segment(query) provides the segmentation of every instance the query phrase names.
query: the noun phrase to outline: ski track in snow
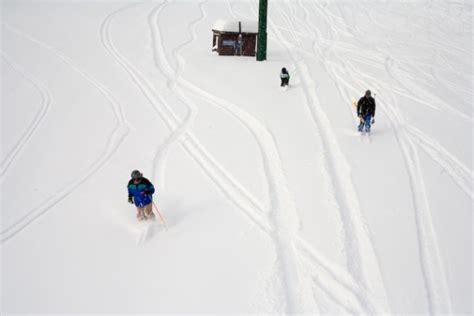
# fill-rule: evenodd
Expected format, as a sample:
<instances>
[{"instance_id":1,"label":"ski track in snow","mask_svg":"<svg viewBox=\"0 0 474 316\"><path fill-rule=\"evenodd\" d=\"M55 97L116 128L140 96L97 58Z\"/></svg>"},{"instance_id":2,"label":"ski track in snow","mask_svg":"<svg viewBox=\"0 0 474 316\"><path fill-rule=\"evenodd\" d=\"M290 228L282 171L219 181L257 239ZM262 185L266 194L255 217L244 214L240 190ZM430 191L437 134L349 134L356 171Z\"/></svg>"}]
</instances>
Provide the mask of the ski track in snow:
<instances>
[{"instance_id":1,"label":"ski track in snow","mask_svg":"<svg viewBox=\"0 0 474 316\"><path fill-rule=\"evenodd\" d=\"M350 272L371 294L363 297L365 307L369 313L378 313L388 311L388 304L377 258L375 254L369 232L360 208L357 195L351 180L350 169L338 144L336 136L332 131L331 123L322 109L314 89L315 83L310 74L304 58L300 57L288 47L289 53L298 70L310 113L324 149L323 157L332 181L334 193L336 197L344 229L344 240L347 257L347 265ZM277 37L281 38L285 37L274 27L275 23L269 18L269 23ZM285 11L280 5L276 5L278 12L283 15ZM289 28L295 28L293 24Z\"/></svg>"},{"instance_id":2,"label":"ski track in snow","mask_svg":"<svg viewBox=\"0 0 474 316\"><path fill-rule=\"evenodd\" d=\"M391 122L394 132L403 154L409 177L414 207L418 239L419 252L428 298L430 313L441 314L451 312L451 305L448 285L446 279L445 271L439 250L430 210L421 168L416 147L411 140L403 127L403 119L396 106L396 100L394 97L392 105L388 102L384 102L388 117Z\"/></svg>"},{"instance_id":3,"label":"ski track in snow","mask_svg":"<svg viewBox=\"0 0 474 316\"><path fill-rule=\"evenodd\" d=\"M316 287L315 280L320 279L331 281L320 284L326 292L331 294L333 301L337 302L339 306L343 306L345 310L353 310L363 311L363 313L370 313L369 311L374 310L375 303L371 301L370 294L364 289L345 271L335 268L335 265L326 263L324 257L320 255L305 242L300 238L298 237L297 242L299 254L304 260L308 260L311 264L310 269L313 276L312 278L313 286ZM302 49L295 49L300 52L305 51ZM288 43L288 40L282 40L283 43ZM288 45L293 49L294 45ZM348 301L348 297L354 298ZM233 12L232 16L236 16Z\"/></svg>"},{"instance_id":4,"label":"ski track in snow","mask_svg":"<svg viewBox=\"0 0 474 316\"><path fill-rule=\"evenodd\" d=\"M103 45L106 49L126 71L130 76L135 85L140 89L153 108L166 124L172 132L172 136L168 140L168 144L171 145L178 140L183 147L190 156L213 181L224 194L234 203L247 211L247 215L252 217L255 223L264 229L268 229L267 225L262 219L262 215L253 211L256 209L264 209L262 205L209 153L189 129L192 120L192 116L196 114L196 108L189 109L191 117L184 124L180 126L180 121L173 109L159 92L147 78L129 61L120 53L113 43L111 36L111 21L118 14L133 6L142 5L139 3L126 6L113 12L106 17L101 26L101 36ZM165 67L160 68L163 74L174 74L174 70L168 65L161 66L160 62L157 67ZM159 29L153 27L152 32L153 38L160 38ZM181 99L185 102L189 101L186 96L181 95ZM191 106L195 106L190 102L185 104ZM158 60L163 60L163 57L158 57ZM233 192L231 195L227 192Z\"/></svg>"},{"instance_id":5,"label":"ski track in snow","mask_svg":"<svg viewBox=\"0 0 474 316\"><path fill-rule=\"evenodd\" d=\"M386 67L388 73L397 83L401 87L406 91L403 95L407 94L411 96L416 97L417 101L421 104L437 110L442 109L451 114L472 124L474 120L470 114L466 114L452 106L448 103L419 86L420 77L414 77L407 73L403 79L399 72L400 67L396 67L397 62L390 53L384 50L380 46L376 46L376 50L386 57L388 63L390 63L390 67ZM435 42L432 37L430 43L426 40L419 40L415 43L409 43L413 46L424 46L425 50L431 50L440 56L440 52L445 52L445 45ZM402 56L398 56L396 60L402 60L409 70L417 67L423 62L419 61L409 61ZM371 13L368 15L372 22L388 32L393 31L385 25L378 23ZM456 46L450 46L450 49L457 50L467 56L471 56L470 53ZM421 95L425 98L417 98L418 95ZM428 64L432 70L433 69L432 65ZM409 85L404 83L408 80ZM420 70L417 74L422 73ZM446 85L444 81L442 85Z\"/></svg>"},{"instance_id":6,"label":"ski track in snow","mask_svg":"<svg viewBox=\"0 0 474 316\"><path fill-rule=\"evenodd\" d=\"M155 156L153 170L158 170L160 177L162 186L165 187L163 182L164 172L168 155L169 155L169 150L175 143L179 142L179 140L190 128L190 123L186 124L189 121L194 121L197 114L197 108L194 102L185 95L180 88L176 85L175 78L180 77L184 67L185 61L180 55L180 51L188 45L196 40L197 36L196 32L192 32L192 37L172 50L172 55L177 61L177 69L173 70L169 64L166 64L166 68L159 68L164 75L164 69L167 71L171 71L171 73L167 73L168 87L188 108L188 114L180 127L173 133L174 137L170 137L170 141L162 147L165 149L162 154ZM196 19L190 22L187 29L192 29L193 26L206 18L201 9L201 15ZM202 6L205 1L200 1L198 6ZM156 55L154 55L156 65ZM152 42L154 37L152 34ZM149 23L153 23L150 20Z\"/></svg>"},{"instance_id":7,"label":"ski track in snow","mask_svg":"<svg viewBox=\"0 0 474 316\"><path fill-rule=\"evenodd\" d=\"M153 31L154 48L157 66L162 70L169 70L165 74L169 80L220 109L233 117L249 130L254 137L261 152L263 161L263 165L269 186L270 206L270 211L266 221L270 225L269 235L275 243L279 275L283 288L279 290L285 297L285 301L281 302L283 311L289 312L301 312L307 310L315 310L314 302L307 301L306 291L302 290L302 286L298 269L298 264L292 243L293 236L297 231L297 221L295 205L286 185L286 181L277 149L272 136L260 122L234 104L218 97L198 87L187 81L179 75L179 71L173 71L164 51L158 24L159 13L167 6L159 5L151 14L150 23ZM191 23L187 27L195 40L195 33L193 26L197 23ZM199 3L201 17L205 16L201 2ZM175 50L174 58L180 59ZM177 89L178 94L184 92Z\"/></svg>"},{"instance_id":8,"label":"ski track in snow","mask_svg":"<svg viewBox=\"0 0 474 316\"><path fill-rule=\"evenodd\" d=\"M453 155L435 140L431 138L415 127L408 125L407 124L406 131L412 140L425 151L425 153L441 166L464 193L468 195L472 199L474 199L474 195L472 187L474 180L473 173Z\"/></svg>"},{"instance_id":9,"label":"ski track in snow","mask_svg":"<svg viewBox=\"0 0 474 316\"><path fill-rule=\"evenodd\" d=\"M451 304L445 271L438 246L431 216L416 145L422 145L430 156L448 171L455 181L467 194L472 195L472 190L465 184L472 179L472 173L458 162L456 158L435 142L407 123L398 108L394 94L389 92L391 87L384 87L383 91L387 91L389 100L379 96L382 101L381 106L392 126L397 141L403 155L412 191L412 198L414 206L416 226L417 231L420 260L427 295L427 299L430 313L439 314L451 312ZM354 66L350 65L351 71L347 71L343 77L339 75L337 79L353 91L358 91L368 84L382 91L375 78L368 78L367 74L364 79L356 78L354 74L359 74ZM387 73L394 74L391 68L393 64L389 61L394 59L389 55L385 63ZM360 84L359 88L350 85L344 78L351 77ZM443 109L452 113L459 113L444 105ZM399 79L395 76L391 77L400 84ZM379 49L375 49L381 54L387 54Z\"/></svg>"},{"instance_id":10,"label":"ski track in snow","mask_svg":"<svg viewBox=\"0 0 474 316\"><path fill-rule=\"evenodd\" d=\"M352 276L346 273L345 271L333 268L333 266L323 263L323 257L319 255L315 256L315 250L310 247L299 237L297 241L299 252L299 254L310 261L312 265L310 268L313 272L327 280L327 277L332 281L324 284L325 290L331 293L333 298L337 296L337 302L347 310L362 310L366 313L373 310L375 303L371 301L370 294L353 280ZM351 302L356 302L360 307L353 307L354 303L347 302L347 297L352 297L356 298ZM280 42L288 43L287 39ZM294 45L288 45L293 49ZM296 51L305 51L300 49ZM309 247L311 251L307 251ZM309 255L310 252L313 255Z\"/></svg>"},{"instance_id":11,"label":"ski track in snow","mask_svg":"<svg viewBox=\"0 0 474 316\"><path fill-rule=\"evenodd\" d=\"M309 274L316 283L313 285L320 288L331 297L331 299L346 310L357 311L357 314L371 314L370 310L372 309L369 296L372 295L346 271L338 267L321 255L306 241L302 238L298 236L297 245L300 254L309 264Z\"/></svg>"},{"instance_id":12,"label":"ski track in snow","mask_svg":"<svg viewBox=\"0 0 474 316\"><path fill-rule=\"evenodd\" d=\"M273 146L271 139L271 134L267 133L260 123L246 113L241 111L237 106L232 104L227 100L220 99L216 96L209 93L179 77L175 76L171 66L167 62L163 47L159 46L156 50L161 58L157 58L157 65L161 70L168 69L168 74L171 80L175 80L197 96L204 99L232 115L254 134L264 156L268 154L269 150L265 150L265 146ZM314 256L316 252L311 248L312 255L308 255L308 246L299 246L303 243L301 239L298 239L292 242L296 244L298 249L312 264L312 273L325 280L330 280L337 284L332 286L324 285L327 292L331 294L336 301L347 310L354 310L353 304L345 302L347 297L354 297L353 301L357 302L365 300L359 293L366 295L364 290L359 287L345 271L334 272L334 268L332 264L323 265L322 261L324 261L320 255ZM296 272L293 271L289 281L283 282L288 288L289 295L294 297L287 297L288 303L286 309L288 311L296 311L307 306L312 305L312 310L317 310L315 303L310 301L304 289L302 294L298 286L292 284L306 281L298 281L295 277ZM275 177L275 170L281 169L281 162L279 162L278 154L276 147L270 150L273 154L273 161L263 160L267 161L264 166L268 169L271 164L277 164L277 167L267 172L267 176ZM289 248L288 241L292 239L285 236L284 240L280 239L279 243L285 244L279 251L280 256L285 255ZM275 223L266 229L261 225L257 225L261 228L271 237L275 238ZM154 32L156 43L160 43L159 29ZM284 277L288 278L288 268L282 267ZM282 229L287 229L287 222L276 224L283 225ZM163 6L159 6L156 10L156 17ZM241 209L248 215L248 211L242 208L242 205L236 205ZM272 191L276 192L276 190L270 190L270 195L276 196ZM292 257L299 257L300 254L293 254ZM227 196L232 196L233 192L228 192ZM285 203L293 203L290 199ZM281 171L276 172L277 176ZM306 302L300 305L303 300ZM188 28L192 28L193 23ZM175 56L178 60L180 56ZM194 34L192 29L189 31ZM304 248L306 251L299 250ZM253 217L249 216L252 221ZM285 196L281 194L277 196ZM308 286L306 282L304 286ZM262 138L264 141L262 145ZM360 308L357 310L364 310Z\"/></svg>"},{"instance_id":13,"label":"ski track in snow","mask_svg":"<svg viewBox=\"0 0 474 316\"><path fill-rule=\"evenodd\" d=\"M106 98L113 112L116 117L117 123L109 137L106 147L101 155L89 166L84 170L87 170L66 185L37 206L28 212L14 224L1 231L1 240L2 244L8 241L44 215L60 202L72 193L78 187L108 163L111 159L129 133L130 127L124 116L122 107L113 94L108 91L101 83L89 74L80 68L71 60L59 51L45 43L4 23L3 28L17 35L32 42L43 48L51 53L82 76Z\"/></svg>"},{"instance_id":14,"label":"ski track in snow","mask_svg":"<svg viewBox=\"0 0 474 316\"><path fill-rule=\"evenodd\" d=\"M141 245L146 243L150 239L154 236L155 232L160 229L159 225L156 220L152 221L145 221L137 222L136 217L128 218L116 210L114 209L107 209L109 218L125 230L131 233L131 234L135 239L137 245Z\"/></svg>"},{"instance_id":15,"label":"ski track in snow","mask_svg":"<svg viewBox=\"0 0 474 316\"><path fill-rule=\"evenodd\" d=\"M45 118L51 107L51 95L47 87L36 79L30 74L12 60L4 51L0 51L2 57L6 64L28 81L39 91L41 96L40 109L35 114L33 119L14 146L1 163L0 168L0 181L2 181L11 164L13 163L20 152L25 148L40 125Z\"/></svg>"},{"instance_id":16,"label":"ski track in snow","mask_svg":"<svg viewBox=\"0 0 474 316\"><path fill-rule=\"evenodd\" d=\"M474 196L472 188L472 184L474 180L473 173L461 162L458 159L435 140L404 120L404 126L407 132L407 136L419 147L424 150L429 157L443 168L459 188L472 199ZM367 75L363 75L366 79L373 82L377 81L376 79ZM354 66L347 67L352 70L351 72L357 71ZM390 67L391 63L387 60L385 66ZM383 87L385 91L389 91L389 86ZM339 76L339 80L342 82L344 76ZM420 98L413 98L416 102Z\"/></svg>"},{"instance_id":17,"label":"ski track in snow","mask_svg":"<svg viewBox=\"0 0 474 316\"><path fill-rule=\"evenodd\" d=\"M419 87L416 83L417 79L412 77L408 78L402 78L398 73L399 70L396 67L396 61L389 53L384 51L379 48L382 54L388 56L386 59L387 66L386 69L392 78L410 95L423 95L425 98L425 100L417 98L419 103L427 106L433 109L443 109L447 112L451 114L472 124L474 119L469 115L462 112L449 105L448 103L442 100L431 94L428 94L425 89ZM410 87L404 83L406 79L410 80ZM409 63L406 64L410 65Z\"/></svg>"},{"instance_id":18,"label":"ski track in snow","mask_svg":"<svg viewBox=\"0 0 474 316\"><path fill-rule=\"evenodd\" d=\"M359 314L364 313L368 313L370 303L367 303L367 297L369 294L344 270L338 269L334 263L329 263L324 257L319 254L306 242L302 238L298 237L296 241L298 251L302 261L309 263L309 268L312 280L313 286L323 290L337 306L341 306L346 311L358 311ZM326 178L330 179L326 169L322 172L326 174ZM335 203L334 192L331 193L334 204ZM236 17L235 13L231 12L232 17ZM314 300L320 303L315 295ZM305 50L299 49L300 53ZM283 42L288 43L285 39ZM289 45L293 48L293 44Z\"/></svg>"},{"instance_id":19,"label":"ski track in snow","mask_svg":"<svg viewBox=\"0 0 474 316\"><path fill-rule=\"evenodd\" d=\"M334 168L330 163L332 158L328 156L328 143L324 141L327 139L327 135L323 135L320 128L321 122L314 121L315 125L323 147L323 174L327 180L334 205L336 205L339 211L337 218L344 229L344 235L338 238L342 238L345 245L344 251L347 257L347 262L349 270L354 277L358 278L357 274L361 273L357 271L351 271L350 259L358 256L355 244L352 242L355 231L351 224L352 220L347 217L346 210L349 206L341 204L341 197L336 194L341 189L337 187ZM352 301L352 307L357 301L359 313L371 313L376 309L380 309L372 299L371 294L359 287L352 287L348 289L355 294L355 301ZM302 80L307 99L313 102L317 100L311 91L310 86L317 86L310 76L305 65L300 63L299 57L293 57L294 62L298 64L299 71L304 80ZM331 49L333 45L331 40L330 44L322 48L322 56ZM320 34L319 29L310 27L307 31L309 36L314 31ZM318 114L313 112L314 108L309 108L309 112L312 114L313 120ZM303 6L306 21L308 22L308 11ZM318 43L314 37L312 48L314 49ZM332 25L324 14L323 15L331 27L334 33L335 32ZM287 17L286 21L294 22L294 19ZM280 9L279 14L287 15L284 11ZM336 138L330 137L332 143ZM355 293L364 293L364 295L358 295ZM301 1L297 3L301 6ZM274 24L269 24L274 28ZM309 87L304 85L309 83ZM307 25L312 26L309 22Z\"/></svg>"},{"instance_id":20,"label":"ski track in snow","mask_svg":"<svg viewBox=\"0 0 474 316\"><path fill-rule=\"evenodd\" d=\"M311 77L305 59L299 55L324 58L328 52L334 52L341 47L335 35L361 31L318 4L297 1L309 22L309 12L323 17L329 28L326 41L316 27L308 22L307 33L297 31L294 10L287 14L282 8L277 9L289 27L278 27L269 20L269 24L286 47L302 79L302 86L315 127L324 149L323 155L325 168L323 172L340 211L339 218L345 230L343 237L347 259L347 267L350 273L329 261L298 235L296 207L287 184L276 144L272 135L262 123L235 104L198 87L181 76L185 62L179 53L196 39L195 26L205 19L204 1L199 2L200 16L187 25L192 38L173 50L172 55L178 61L176 70L171 66L165 53L158 21L159 15L170 2L164 0L149 14L155 64L168 81L168 88L189 108L185 118L181 120L157 89L112 43L111 22L116 15L137 4L128 5L113 12L105 18L100 28L101 40L107 51L130 76L134 84L139 88L171 132L168 138L158 146L153 161L152 174L160 173L163 178L167 158L172 147L179 143L227 198L247 215L248 219L274 240L279 268L277 272L282 280L285 295L284 312L289 313L310 310L322 312L317 293L323 293L325 300L351 314L376 314L389 312L387 300L376 257L351 178L349 166L341 150L328 118L322 109L314 89L316 84ZM436 110L442 109L472 123L472 118L432 95L428 97L431 103L413 95L428 95L420 85L408 89L402 82L411 77L401 78L395 67L397 61L389 54L384 65L398 86L393 93L380 97L403 155L412 191L420 258L431 313L450 313L451 305L447 283L432 221L421 167L418 157L418 148L422 149L445 170L457 185L472 198L472 172L440 144L409 124L403 117L396 101L395 93L409 93L408 97ZM199 111L189 95L200 98L232 117L251 132L261 153L270 197L270 212L249 192L211 155L191 132L191 125ZM129 128L120 105L112 94L96 80L77 66L68 58L52 47L4 24L6 29L45 48L84 77L108 99L118 122L101 157L89 167L90 171L78 177L30 212L18 222L1 232L2 244L12 238L66 197L109 161L129 132ZM368 83L380 90L390 91L390 87L378 85L374 78L355 78L356 71L346 71L357 68L348 60L340 60L342 67L326 59L326 69L333 78L341 95L350 96ZM51 98L46 88L24 71L18 71L38 89L42 96L42 107L20 140L1 165L0 180L16 156L27 143L49 110ZM312 52L303 49L301 39L306 36L313 39ZM361 57L358 62L368 63L379 56L374 54L373 58ZM343 78L350 75L361 86L355 86ZM15 70L19 69L2 53L3 57ZM228 6L232 16L236 16L231 1ZM308 276L302 275L302 263L309 272ZM313 32L324 45L318 47ZM139 242L143 242L148 233L139 235ZM379 55L388 55L383 50L375 48ZM289 33L292 39L285 38L282 31ZM374 282L369 280L369 274L376 277Z\"/></svg>"},{"instance_id":21,"label":"ski track in snow","mask_svg":"<svg viewBox=\"0 0 474 316\"><path fill-rule=\"evenodd\" d=\"M390 115L396 115L382 107L388 108L387 102L378 102L389 119L404 158L406 167L413 193L412 196L414 206L419 247L421 268L423 272L423 277L427 294L427 299L431 313L442 313L442 311L450 310L449 293L444 275L444 270L441 265L440 256L437 246L430 216L424 217L428 211L429 213L426 194L421 200L417 198L416 194L425 194L422 180L416 180L415 177L422 176L419 164L418 158L412 159L416 152L415 144L410 137L408 132L395 131L405 129L401 126L409 126L406 122L402 123L391 119ZM443 160L446 165L446 170L451 173L453 169L452 164L447 163ZM351 86L351 89L359 90L366 86L366 81L360 81L361 87L357 89ZM382 90L374 80L370 85L380 90ZM445 157L447 152L438 149L438 155L441 151ZM339 80L348 86L349 84L343 81L339 75ZM392 95L393 103L396 98ZM379 96L379 99L384 100L384 98ZM427 151L428 154L433 151Z\"/></svg>"},{"instance_id":22,"label":"ski track in snow","mask_svg":"<svg viewBox=\"0 0 474 316\"><path fill-rule=\"evenodd\" d=\"M474 195L472 188L472 184L474 181L473 173L460 161L440 144L417 128L411 125L405 120L404 122L408 137L419 147L424 150L429 157L443 168L459 188L472 199ZM348 76L348 74L357 72L356 68L352 65L344 63L349 71L343 75L339 75L335 72L332 73L338 80L340 82L348 82L343 78ZM368 80L372 82L377 82L376 78L366 75L362 75ZM391 59L386 59L386 68L392 64L388 61ZM389 86L383 87L384 91L389 91ZM412 99L417 101L421 99L413 97ZM396 87L392 87L392 91L397 90ZM351 87L351 90L355 91L355 87ZM403 94L406 96L410 98L410 95ZM396 93L399 94L398 90Z\"/></svg>"},{"instance_id":23,"label":"ski track in snow","mask_svg":"<svg viewBox=\"0 0 474 316\"><path fill-rule=\"evenodd\" d=\"M444 81L440 78L443 76L439 74L440 70L439 68L431 68L432 74L433 76L439 84L449 88L453 94L460 95L469 95L469 99L471 99L472 100L474 92L470 89L464 89L460 86L455 84L450 81ZM442 52L437 51L439 52L436 52L436 56L438 59L438 63L447 65L452 71L452 66L448 63L442 53ZM458 75L458 73L453 71L451 72L457 75ZM446 69L442 70L446 71ZM472 114L472 109L471 112Z\"/></svg>"}]
</instances>

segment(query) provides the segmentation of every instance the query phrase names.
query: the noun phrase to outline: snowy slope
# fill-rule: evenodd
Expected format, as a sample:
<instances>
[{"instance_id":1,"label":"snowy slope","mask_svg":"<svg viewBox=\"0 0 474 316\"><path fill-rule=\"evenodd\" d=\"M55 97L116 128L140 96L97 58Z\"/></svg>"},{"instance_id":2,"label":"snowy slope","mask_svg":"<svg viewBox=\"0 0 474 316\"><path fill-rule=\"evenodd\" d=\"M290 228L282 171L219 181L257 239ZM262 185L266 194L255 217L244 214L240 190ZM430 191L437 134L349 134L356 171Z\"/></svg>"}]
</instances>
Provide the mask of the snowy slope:
<instances>
[{"instance_id":1,"label":"snowy slope","mask_svg":"<svg viewBox=\"0 0 474 316\"><path fill-rule=\"evenodd\" d=\"M269 1L268 60L262 63L246 57L220 57L211 52L213 24L219 19L257 20L258 1L252 0L206 1L144 1L134 2L2 1L2 14L1 239L1 312L6 313L231 313L472 314L472 195L472 96L472 4L461 1ZM134 207L127 203L126 185L132 169L140 169L156 186L155 200L166 217L168 232L158 223L152 226L136 222ZM358 135L355 128L357 121L352 103L368 89L376 93L377 111L371 137ZM291 74L291 89L280 90L278 73L285 66Z\"/></svg>"}]
</instances>

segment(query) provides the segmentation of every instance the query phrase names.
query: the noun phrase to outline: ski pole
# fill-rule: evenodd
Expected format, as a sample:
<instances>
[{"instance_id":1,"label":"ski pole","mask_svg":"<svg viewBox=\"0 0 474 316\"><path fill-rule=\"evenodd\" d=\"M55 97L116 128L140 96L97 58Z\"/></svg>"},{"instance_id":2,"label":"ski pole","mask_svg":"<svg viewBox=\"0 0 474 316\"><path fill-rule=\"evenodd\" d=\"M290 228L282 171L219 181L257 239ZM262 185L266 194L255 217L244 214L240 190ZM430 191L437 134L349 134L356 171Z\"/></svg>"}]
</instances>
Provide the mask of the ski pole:
<instances>
[{"instance_id":1,"label":"ski pole","mask_svg":"<svg viewBox=\"0 0 474 316\"><path fill-rule=\"evenodd\" d=\"M158 214L159 217L161 222L165 228L166 232L168 230L167 225L165 220L154 201L152 202L155 209Z\"/></svg>"}]
</instances>

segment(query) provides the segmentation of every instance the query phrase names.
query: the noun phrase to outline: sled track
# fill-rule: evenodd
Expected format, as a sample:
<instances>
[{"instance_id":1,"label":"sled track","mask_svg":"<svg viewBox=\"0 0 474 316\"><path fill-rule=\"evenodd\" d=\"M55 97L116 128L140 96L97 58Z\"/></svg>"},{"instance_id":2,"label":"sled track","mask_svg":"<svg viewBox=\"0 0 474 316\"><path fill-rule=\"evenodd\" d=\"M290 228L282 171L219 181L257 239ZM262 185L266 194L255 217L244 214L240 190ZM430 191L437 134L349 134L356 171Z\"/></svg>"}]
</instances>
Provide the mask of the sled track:
<instances>
[{"instance_id":1,"label":"sled track","mask_svg":"<svg viewBox=\"0 0 474 316\"><path fill-rule=\"evenodd\" d=\"M3 59L10 67L28 81L39 91L41 96L40 109L35 114L33 119L14 146L2 162L0 168L0 181L3 179L10 166L15 160L17 156L26 146L48 113L51 107L51 95L46 86L41 83L30 74L13 61L4 51L0 51Z\"/></svg>"},{"instance_id":2,"label":"sled track","mask_svg":"<svg viewBox=\"0 0 474 316\"><path fill-rule=\"evenodd\" d=\"M17 222L1 232L1 242L3 244L18 234L39 218L44 215L49 211L57 204L72 193L76 188L87 180L109 162L121 144L129 133L129 125L123 114L122 107L113 95L99 82L90 75L77 66L67 57L59 51L45 43L32 37L31 36L16 29L7 24L3 24L4 28L19 36L28 40L42 47L50 52L83 77L93 86L106 98L117 120L117 123L109 137L106 147L100 157L94 161L94 163L87 167L88 172L84 172L82 175L71 181L64 187L31 210Z\"/></svg>"}]
</instances>

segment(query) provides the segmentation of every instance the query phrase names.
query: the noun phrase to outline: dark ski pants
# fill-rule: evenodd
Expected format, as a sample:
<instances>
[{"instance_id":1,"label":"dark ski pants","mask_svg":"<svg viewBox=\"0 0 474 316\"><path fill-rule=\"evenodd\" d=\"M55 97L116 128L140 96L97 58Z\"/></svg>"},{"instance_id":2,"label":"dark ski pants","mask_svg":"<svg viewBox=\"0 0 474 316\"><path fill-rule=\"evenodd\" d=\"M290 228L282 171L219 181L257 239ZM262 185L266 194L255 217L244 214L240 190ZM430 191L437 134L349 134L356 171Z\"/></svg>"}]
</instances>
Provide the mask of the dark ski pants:
<instances>
[{"instance_id":1,"label":"dark ski pants","mask_svg":"<svg viewBox=\"0 0 474 316\"><path fill-rule=\"evenodd\" d=\"M366 132L370 132L372 116L369 114L366 115L360 119L360 123L358 127L359 132L362 132L364 129L365 131Z\"/></svg>"},{"instance_id":2,"label":"dark ski pants","mask_svg":"<svg viewBox=\"0 0 474 316\"><path fill-rule=\"evenodd\" d=\"M282 87L288 85L289 85L289 78L281 78L281 85Z\"/></svg>"}]
</instances>

